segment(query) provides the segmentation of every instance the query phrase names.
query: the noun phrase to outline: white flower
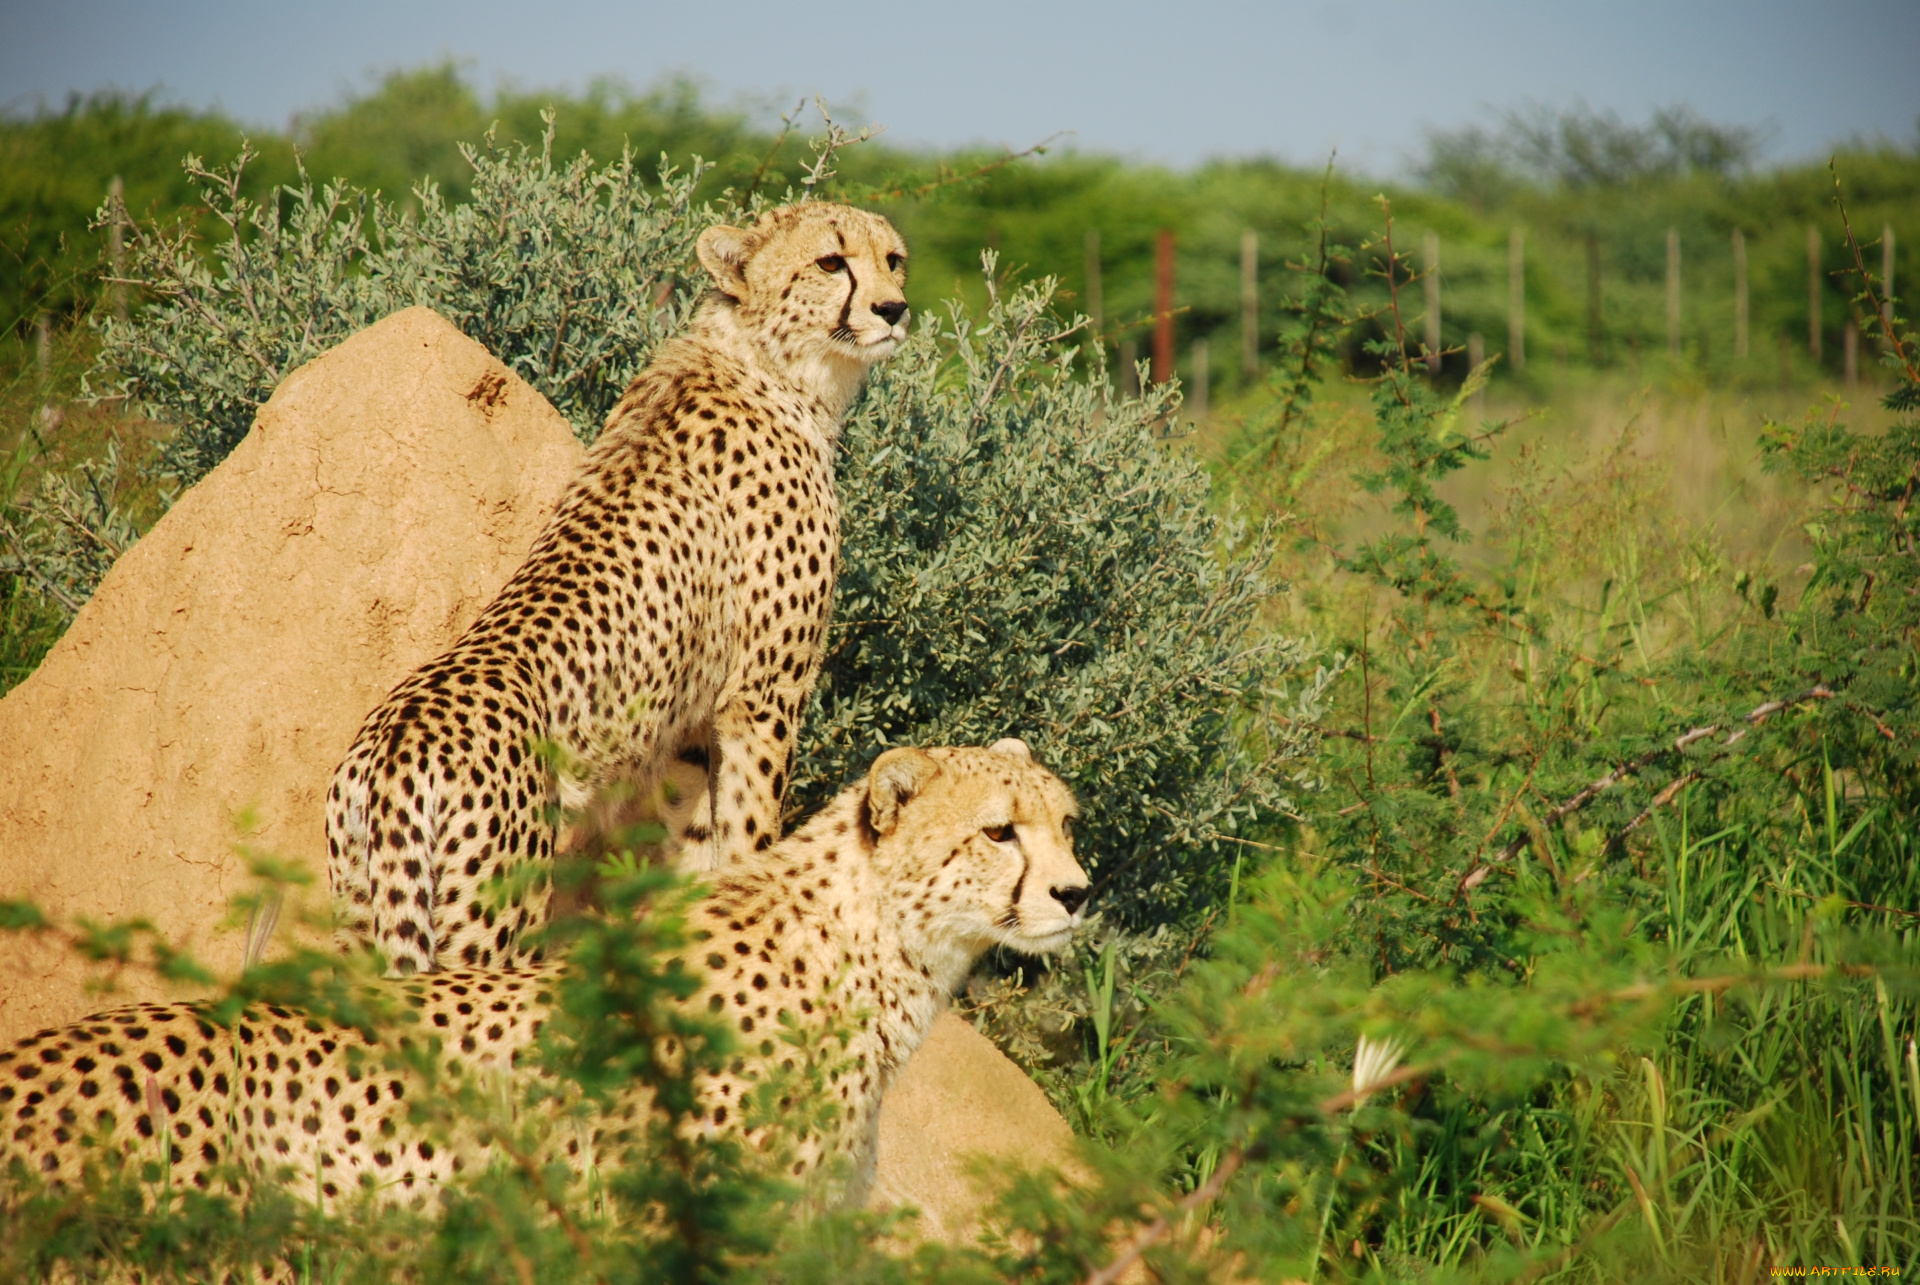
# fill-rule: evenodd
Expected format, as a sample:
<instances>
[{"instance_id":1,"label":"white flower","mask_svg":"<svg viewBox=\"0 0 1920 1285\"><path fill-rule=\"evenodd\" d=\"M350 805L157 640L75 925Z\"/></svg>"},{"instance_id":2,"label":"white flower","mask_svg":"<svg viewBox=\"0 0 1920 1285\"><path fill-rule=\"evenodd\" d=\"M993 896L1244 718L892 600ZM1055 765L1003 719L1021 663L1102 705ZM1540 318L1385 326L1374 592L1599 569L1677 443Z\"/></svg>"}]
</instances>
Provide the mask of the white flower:
<instances>
[{"instance_id":1,"label":"white flower","mask_svg":"<svg viewBox=\"0 0 1920 1285\"><path fill-rule=\"evenodd\" d=\"M1363 1105L1374 1088L1393 1071L1405 1054L1405 1047L1397 1040L1376 1041L1364 1034L1359 1037L1353 1067L1352 1082L1355 1110Z\"/></svg>"}]
</instances>

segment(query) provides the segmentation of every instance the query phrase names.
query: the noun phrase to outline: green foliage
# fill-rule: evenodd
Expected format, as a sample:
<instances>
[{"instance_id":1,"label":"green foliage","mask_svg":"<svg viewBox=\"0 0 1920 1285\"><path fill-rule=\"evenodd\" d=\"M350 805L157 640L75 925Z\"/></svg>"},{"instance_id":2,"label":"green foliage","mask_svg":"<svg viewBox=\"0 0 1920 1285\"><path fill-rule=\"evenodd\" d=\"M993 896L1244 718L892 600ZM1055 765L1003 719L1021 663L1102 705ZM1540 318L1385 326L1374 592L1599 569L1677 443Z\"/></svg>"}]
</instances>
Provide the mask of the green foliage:
<instances>
[{"instance_id":1,"label":"green foliage","mask_svg":"<svg viewBox=\"0 0 1920 1285\"><path fill-rule=\"evenodd\" d=\"M151 428L142 421L127 422L114 407L73 404L96 347L88 334L49 329L45 348L0 337L0 694L27 677L67 625L74 603L84 600L112 557L160 508L140 463L146 459Z\"/></svg>"},{"instance_id":2,"label":"green foliage","mask_svg":"<svg viewBox=\"0 0 1920 1285\"><path fill-rule=\"evenodd\" d=\"M1508 233L1526 233L1529 368L1496 370L1538 392L1566 368L1623 367L1684 381L1708 374L1755 387L1839 372L1842 326L1855 316L1842 283L1830 277L1819 304L1826 347L1819 363L1807 355L1806 224L1822 221L1827 185L1819 167L1758 168L1756 132L1667 108L1638 125L1590 112L1511 111L1494 131L1476 127L1432 138L1420 186L1394 194L1404 222L1440 234L1444 267L1443 335L1448 379L1464 380L1467 336L1482 333L1491 352L1506 346ZM1215 390L1241 391L1239 236L1258 233L1261 364L1270 364L1288 280L1285 263L1311 253L1301 231L1318 203L1319 176L1266 160L1222 160L1182 173L1081 153L1010 166L1004 154L968 151L941 156L890 147L884 138L846 155L837 194L886 210L915 248L910 302L923 314L950 296L986 305L973 268L983 241L1013 271L1059 276L1069 297L1086 304L1085 236L1098 233L1103 281L1102 348L1145 341L1153 310L1154 238L1162 227L1176 233L1180 346L1209 337ZM777 133L742 111L717 107L682 79L640 90L600 81L578 96L507 90L483 98L447 64L390 74L367 91L297 120L288 139L262 134L254 197L294 179L293 143L317 180L340 178L408 209L410 188L430 179L457 205L470 195L470 171L455 145L494 124L504 145L541 145L543 107L559 106L558 154L703 156L711 166L695 195L776 193L800 181L805 154L790 129ZM102 242L86 225L114 172L126 173L135 214L195 210L197 185L169 167L181 151L230 156L240 131L226 119L104 98L0 123L0 148L15 148L23 162L0 168L0 240L68 247L0 257L0 297L39 298L56 259L63 300L92 303ZM1869 241L1884 222L1906 247L1920 243L1912 215L1920 170L1912 147L1850 144L1841 148ZM1375 184L1334 180L1329 195L1337 241L1356 245L1371 224ZM1680 359L1665 356L1665 249L1667 228L1680 232L1685 287ZM1751 266L1751 353L1735 358L1730 233L1743 230ZM1589 237L1600 252L1603 282L1598 348L1590 345L1587 281ZM1354 372L1373 369L1364 331L1344 337L1341 360ZM1384 303L1384 292L1362 278L1342 281L1368 309ZM1825 272L1843 269L1837 241L1827 239ZM67 194L49 204L36 192L51 183ZM0 316L27 325L35 304Z\"/></svg>"},{"instance_id":3,"label":"green foliage","mask_svg":"<svg viewBox=\"0 0 1920 1285\"><path fill-rule=\"evenodd\" d=\"M1824 766L1848 771L1896 815L1912 816L1920 799L1920 711L1911 643L1920 624L1920 567L1915 566L1920 517L1913 504L1920 482L1920 365L1901 314L1885 303L1849 226L1846 238L1855 255L1860 309L1878 321L1884 343L1883 360L1895 383L1884 402L1898 417L1882 433L1858 433L1842 422L1840 402L1794 426L1774 425L1762 444L1770 463L1819 488L1827 501L1802 527L1814 554L1812 572L1791 611L1778 610L1778 586L1760 586L1755 605L1774 627L1745 659L1774 687L1826 685L1837 690L1808 734L1816 735L1826 755Z\"/></svg>"},{"instance_id":4,"label":"green foliage","mask_svg":"<svg viewBox=\"0 0 1920 1285\"><path fill-rule=\"evenodd\" d=\"M138 539L141 530L123 508L123 459L117 443L109 442L103 454L68 471L44 475L37 491L9 510L0 510L0 574L16 587L9 606L25 613L32 594L56 611L70 617L83 605L112 564Z\"/></svg>"},{"instance_id":5,"label":"green foliage","mask_svg":"<svg viewBox=\"0 0 1920 1285\"><path fill-rule=\"evenodd\" d=\"M1920 1026L1910 984L1862 980L1912 947L1914 694L1909 500L1920 465L1909 349L1887 337L1899 420L1882 434L1850 433L1833 409L1764 439L1774 464L1816 485L1803 524L1815 559L1797 574L1759 568L1732 575L1708 535L1663 537L1624 451L1559 480L1522 451L1494 533L1475 555L1441 484L1506 425L1462 426L1465 399L1438 395L1408 358L1391 310L1367 312L1316 279L1341 258L1367 264L1393 285L1404 279L1390 237L1352 252L1334 243L1302 267L1309 279L1270 398L1231 436L1225 477L1255 502L1294 514L1304 533L1289 568L1328 567L1312 592L1357 681L1336 690L1322 767L1328 780L1298 844L1366 889L1349 903L1349 946L1386 988L1457 969L1472 987L1536 987L1570 940L1569 977L1631 958L1640 976L1663 975L1680 1002L1609 1074L1545 1078L1527 1095L1440 1094L1414 1111L1414 1131L1360 1151L1370 1173L1393 1177L1388 1219L1362 1190L1326 1206L1366 1261L1393 1275L1430 1263L1470 1264L1503 1240L1567 1253L1556 1269L1576 1279L1684 1278L1715 1263L1729 1276L1775 1264L1912 1264L1918 1256L1912 1142L1920 1108L1907 1061ZM1300 370L1334 331L1357 324L1388 334L1368 413L1315 406ZM1334 469L1386 501L1349 546L1315 482ZM1824 983L1753 991L1711 978L1757 973Z\"/></svg>"},{"instance_id":6,"label":"green foliage","mask_svg":"<svg viewBox=\"0 0 1920 1285\"><path fill-rule=\"evenodd\" d=\"M68 616L42 588L31 584L22 576L16 575L0 580L0 693L4 693L32 673L64 629Z\"/></svg>"},{"instance_id":7,"label":"green foliage","mask_svg":"<svg viewBox=\"0 0 1920 1285\"><path fill-rule=\"evenodd\" d=\"M247 971L199 1011L221 1026L266 1003L365 1030L373 1063L410 1080L413 1121L485 1154L419 1209L352 1198L311 1206L297 1173L286 1186L232 1168L212 1190L175 1190L164 1163L96 1166L78 1190L45 1189L22 1167L0 1175L0 1266L13 1278L132 1269L190 1280L277 1261L314 1280L830 1282L1109 1282L1138 1255L1163 1280L1340 1278L1502 1279L1566 1272L1609 1279L1686 1279L1713 1243L1725 1196L1701 1212L1702 1187L1755 1181L1745 1147L1779 1160L1763 1121L1788 1115L1777 1100L1724 1137L1707 1128L1719 1104L1681 1088L1661 1050L1704 998L1736 1043L1782 1000L1879 1011L1835 1056L1893 1057L1887 1015L1912 1001L1920 974L1912 945L1862 942L1831 914L1809 922L1794 966L1686 950L1635 931L1635 911L1600 882L1568 886L1539 869L1516 877L1509 905L1528 937L1529 975L1456 978L1441 970L1381 974L1353 922L1367 896L1365 872L1329 862L1275 870L1251 882L1230 923L1156 1007L1155 1037L1168 1045L1158 1093L1101 1111L1113 1145L1086 1149L1087 1178L1069 1187L1046 1175L995 1175L1001 1235L970 1248L905 1250L892 1217L814 1209L774 1176L779 1153L689 1141L694 1078L729 1061L727 1030L684 1017L670 1001L688 991L684 891L623 853L600 867L602 910L562 926L569 961L534 1063L510 1081L477 1081L441 1071L441 1050L406 1004L407 983L370 981L373 962L298 950ZM586 1173L544 1159L603 1123L599 1111L636 1101L653 1105L637 1122L647 1159L618 1163L611 1128ZM67 933L71 946L93 957L186 974L142 924ZM1874 1187L1853 1187L1854 1204L1907 1180L1911 1110L1897 1094L1880 1103L1888 1119ZM1524 1165L1497 1141L1503 1120L1542 1141L1579 1133L1578 1165L1566 1175ZM1846 1216L1868 1260L1902 1261L1907 1232L1850 1206ZM1482 1130L1472 1175L1437 1172L1464 1127ZM0 907L4 930L60 933L28 905ZM1572 1099L1566 1113L1538 1110L1541 1093ZM1463 1175L1479 1188L1467 1202L1447 1187ZM1448 1228L1442 1216L1457 1201L1469 1222Z\"/></svg>"},{"instance_id":8,"label":"green foliage","mask_svg":"<svg viewBox=\"0 0 1920 1285\"><path fill-rule=\"evenodd\" d=\"M1392 513L1406 519L1405 529L1389 532L1361 546L1350 564L1353 570L1393 586L1400 594L1429 603L1457 605L1469 594L1453 561L1438 551L1439 541L1459 541L1466 536L1455 507L1440 496L1437 484L1473 461L1488 459L1483 443L1490 434L1468 437L1459 424L1464 403L1486 375L1480 370L1451 401L1438 395L1415 367L1400 313L1400 259L1393 245L1390 212L1383 241L1380 275L1388 281L1392 331L1369 345L1383 363L1372 397L1380 467L1355 474L1354 480L1366 494L1393 494ZM1337 306L1331 294L1303 304L1329 314ZM1320 321L1328 329L1351 322L1336 315L1324 315ZM1341 249L1328 250L1328 258L1341 256Z\"/></svg>"},{"instance_id":9,"label":"green foliage","mask_svg":"<svg viewBox=\"0 0 1920 1285\"><path fill-rule=\"evenodd\" d=\"M1308 658L1303 645L1255 629L1268 588L1268 538L1208 512L1209 478L1184 444L1155 437L1174 407L1167 389L1137 400L1074 377L1075 357L1041 283L998 299L978 322L955 304L944 319L922 319L910 344L875 376L845 428L839 472L845 550L823 676L800 745L796 798L809 808L892 744L978 744L1017 734L1074 787L1087 811L1079 843L1105 914L1133 927L1193 918L1225 897L1232 864L1217 838L1291 807L1281 786L1307 787L1301 767L1327 673L1290 692L1286 683Z\"/></svg>"},{"instance_id":10,"label":"green foliage","mask_svg":"<svg viewBox=\"0 0 1920 1285\"><path fill-rule=\"evenodd\" d=\"M208 267L188 226L134 228L132 272L157 302L129 321L103 320L102 368L112 373L93 392L120 395L177 430L160 455L160 468L189 485L227 455L282 377L347 336L402 307L428 303L539 389L588 441L657 343L682 325L698 290L680 276L697 235L715 216L691 200L698 173L681 174L663 165L654 191L630 154L601 169L584 156L556 167L550 127L543 145L471 149L473 203L450 205L430 183L418 191L419 210L400 214L376 195L338 184L316 189L304 173L283 202L250 199L243 184L248 151L225 171L187 162L223 235Z\"/></svg>"},{"instance_id":11,"label":"green foliage","mask_svg":"<svg viewBox=\"0 0 1920 1285\"><path fill-rule=\"evenodd\" d=\"M88 228L115 175L122 177L127 207L137 213L169 217L191 210L197 199L194 184L180 171L179 158L188 154L230 154L241 144L241 128L222 116L162 105L151 96L107 92L87 97L73 96L58 110L42 106L24 117L0 117L0 333L23 333L42 312L63 320L85 312L98 298L97 277L104 267L105 241ZM267 182L292 176L292 148L282 140L265 139Z\"/></svg>"},{"instance_id":12,"label":"green foliage","mask_svg":"<svg viewBox=\"0 0 1920 1285\"><path fill-rule=\"evenodd\" d=\"M450 62L384 75L370 91L296 120L291 131L311 173L324 178L344 178L397 202L428 179L456 205L474 198L473 173L460 144L495 129L502 143L538 146L547 132L546 112L560 107L553 146L562 155L616 156L627 150L646 161L665 153L700 156L716 169L701 190L746 186L771 141L738 115L706 104L693 81L671 77L639 92L615 80L596 80L578 97L504 88L486 102ZM776 173L768 187L780 190L792 176Z\"/></svg>"},{"instance_id":13,"label":"green foliage","mask_svg":"<svg viewBox=\"0 0 1920 1285\"><path fill-rule=\"evenodd\" d=\"M1522 182L1542 187L1590 188L1631 186L1694 173L1730 180L1752 169L1764 140L1760 130L1716 125L1681 104L1655 110L1645 127L1629 125L1612 112L1596 112L1583 105L1559 111L1536 104L1526 109L1502 111L1497 131L1474 125L1455 130L1430 132L1421 177L1428 185L1461 199L1483 201L1494 192L1503 194Z\"/></svg>"}]
</instances>

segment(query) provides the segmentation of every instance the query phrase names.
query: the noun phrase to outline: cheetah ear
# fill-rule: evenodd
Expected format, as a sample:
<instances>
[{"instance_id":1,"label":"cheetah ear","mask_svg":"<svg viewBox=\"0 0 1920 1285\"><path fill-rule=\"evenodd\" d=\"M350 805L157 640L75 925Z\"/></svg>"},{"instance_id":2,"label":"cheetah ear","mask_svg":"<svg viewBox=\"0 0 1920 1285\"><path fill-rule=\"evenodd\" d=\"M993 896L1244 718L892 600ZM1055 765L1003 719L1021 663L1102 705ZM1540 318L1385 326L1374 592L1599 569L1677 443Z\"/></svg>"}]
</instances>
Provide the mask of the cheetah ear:
<instances>
[{"instance_id":1,"label":"cheetah ear","mask_svg":"<svg viewBox=\"0 0 1920 1285\"><path fill-rule=\"evenodd\" d=\"M705 230L698 239L696 249L699 260L713 278L718 288L724 293L737 299L746 292L745 265L758 243L751 231L724 225L716 225Z\"/></svg>"},{"instance_id":2,"label":"cheetah ear","mask_svg":"<svg viewBox=\"0 0 1920 1285\"><path fill-rule=\"evenodd\" d=\"M897 748L884 753L875 762L868 776L868 817L875 834L887 835L897 827L902 806L922 791L940 770L937 762L922 750L911 748Z\"/></svg>"},{"instance_id":3,"label":"cheetah ear","mask_svg":"<svg viewBox=\"0 0 1920 1285\"><path fill-rule=\"evenodd\" d=\"M1031 761L1032 756L1028 745L1020 738L1008 737L997 741L989 747L991 752L1007 754Z\"/></svg>"}]
</instances>

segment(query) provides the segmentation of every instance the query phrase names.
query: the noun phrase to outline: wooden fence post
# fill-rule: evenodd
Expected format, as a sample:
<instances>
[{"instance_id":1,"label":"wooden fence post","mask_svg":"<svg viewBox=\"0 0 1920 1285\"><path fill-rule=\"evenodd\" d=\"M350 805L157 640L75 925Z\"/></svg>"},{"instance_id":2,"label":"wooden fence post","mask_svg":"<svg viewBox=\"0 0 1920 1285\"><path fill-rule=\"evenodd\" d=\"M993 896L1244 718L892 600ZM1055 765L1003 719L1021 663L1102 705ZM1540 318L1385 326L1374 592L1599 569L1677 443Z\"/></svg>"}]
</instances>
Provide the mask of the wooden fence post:
<instances>
[{"instance_id":1,"label":"wooden fence post","mask_svg":"<svg viewBox=\"0 0 1920 1285\"><path fill-rule=\"evenodd\" d=\"M1525 368L1525 268L1524 229L1516 225L1510 230L1509 245L1509 357L1512 369L1519 371Z\"/></svg>"},{"instance_id":2,"label":"wooden fence post","mask_svg":"<svg viewBox=\"0 0 1920 1285\"><path fill-rule=\"evenodd\" d=\"M1243 373L1250 382L1258 374L1259 345L1257 280L1258 258L1258 237L1254 229L1242 229L1240 247L1241 251L1240 276L1242 345L1241 361Z\"/></svg>"},{"instance_id":3,"label":"wooden fence post","mask_svg":"<svg viewBox=\"0 0 1920 1285\"><path fill-rule=\"evenodd\" d=\"M38 429L51 429L58 422L52 404L52 346L50 316L42 310L37 314L34 325L36 369L40 404L33 417L34 426Z\"/></svg>"},{"instance_id":4,"label":"wooden fence post","mask_svg":"<svg viewBox=\"0 0 1920 1285\"><path fill-rule=\"evenodd\" d=\"M1086 288L1085 302L1092 331L1092 343L1097 346L1104 346L1103 332L1104 328L1102 273L1099 231L1091 228L1085 235L1085 266Z\"/></svg>"},{"instance_id":5,"label":"wooden fence post","mask_svg":"<svg viewBox=\"0 0 1920 1285\"><path fill-rule=\"evenodd\" d=\"M1121 368L1121 389L1125 394L1137 396L1141 392L1138 376L1138 364L1139 358L1137 341L1133 337L1129 336L1119 341L1119 357Z\"/></svg>"},{"instance_id":6,"label":"wooden fence post","mask_svg":"<svg viewBox=\"0 0 1920 1285\"><path fill-rule=\"evenodd\" d=\"M1734 279L1734 346L1736 359L1743 360L1749 356L1749 305L1746 245L1742 229L1736 228L1732 231L1732 244Z\"/></svg>"},{"instance_id":7,"label":"wooden fence post","mask_svg":"<svg viewBox=\"0 0 1920 1285\"><path fill-rule=\"evenodd\" d=\"M1423 288L1425 308L1424 329L1427 366L1431 375L1438 375L1442 367L1441 344L1441 302L1440 245L1437 233L1429 229L1423 236Z\"/></svg>"},{"instance_id":8,"label":"wooden fence post","mask_svg":"<svg viewBox=\"0 0 1920 1285\"><path fill-rule=\"evenodd\" d=\"M1882 309L1885 325L1890 330L1893 323L1893 300L1895 296L1895 233L1890 223L1883 225L1882 244Z\"/></svg>"},{"instance_id":9,"label":"wooden fence post","mask_svg":"<svg viewBox=\"0 0 1920 1285\"><path fill-rule=\"evenodd\" d=\"M1470 371L1478 369L1486 360L1484 339L1480 333L1476 331L1469 334L1467 342L1467 358ZM1471 413L1476 423L1485 419L1485 390L1483 385L1472 397Z\"/></svg>"},{"instance_id":10,"label":"wooden fence post","mask_svg":"<svg viewBox=\"0 0 1920 1285\"><path fill-rule=\"evenodd\" d=\"M1845 323L1843 330L1843 368L1845 385L1850 390L1858 386L1858 348L1859 330L1855 321L1850 318Z\"/></svg>"},{"instance_id":11,"label":"wooden fence post","mask_svg":"<svg viewBox=\"0 0 1920 1285\"><path fill-rule=\"evenodd\" d=\"M1808 262L1809 337L1808 342L1809 353L1817 360L1822 356L1822 298L1821 265L1822 252L1821 239L1817 227L1811 224L1806 227L1806 239Z\"/></svg>"},{"instance_id":12,"label":"wooden fence post","mask_svg":"<svg viewBox=\"0 0 1920 1285\"><path fill-rule=\"evenodd\" d=\"M1173 296L1174 292L1174 233L1169 229L1163 229L1157 234L1155 328L1150 377L1154 383L1160 384L1174 376Z\"/></svg>"},{"instance_id":13,"label":"wooden fence post","mask_svg":"<svg viewBox=\"0 0 1920 1285\"><path fill-rule=\"evenodd\" d=\"M1208 414L1210 395L1210 347L1207 339L1199 338L1192 343L1190 359L1191 371L1189 394L1187 400L1188 408L1194 417L1203 417Z\"/></svg>"},{"instance_id":14,"label":"wooden fence post","mask_svg":"<svg viewBox=\"0 0 1920 1285\"><path fill-rule=\"evenodd\" d=\"M1588 334L1590 363L1597 367L1602 364L1604 355L1603 348L1604 339L1601 288L1601 248L1597 231L1589 230L1586 235L1588 303Z\"/></svg>"},{"instance_id":15,"label":"wooden fence post","mask_svg":"<svg viewBox=\"0 0 1920 1285\"><path fill-rule=\"evenodd\" d=\"M125 257L123 220L124 208L124 185L121 175L114 175L110 182L108 196L109 215L107 228L109 267L110 272L109 297L112 316L123 324L127 319L127 297L125 284Z\"/></svg>"},{"instance_id":16,"label":"wooden fence post","mask_svg":"<svg viewBox=\"0 0 1920 1285\"><path fill-rule=\"evenodd\" d=\"M1666 314L1667 346L1670 358L1678 359L1681 347L1681 246L1677 228L1669 227L1666 233Z\"/></svg>"}]
</instances>

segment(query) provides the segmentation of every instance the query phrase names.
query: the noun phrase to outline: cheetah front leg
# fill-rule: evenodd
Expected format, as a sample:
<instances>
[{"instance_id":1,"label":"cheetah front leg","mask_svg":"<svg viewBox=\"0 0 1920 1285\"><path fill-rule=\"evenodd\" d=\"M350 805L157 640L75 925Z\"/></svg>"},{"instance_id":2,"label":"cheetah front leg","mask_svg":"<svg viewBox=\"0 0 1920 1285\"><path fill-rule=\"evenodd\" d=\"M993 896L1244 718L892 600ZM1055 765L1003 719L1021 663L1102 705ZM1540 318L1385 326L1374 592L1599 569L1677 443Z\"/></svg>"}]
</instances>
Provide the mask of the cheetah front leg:
<instances>
[{"instance_id":1,"label":"cheetah front leg","mask_svg":"<svg viewBox=\"0 0 1920 1285\"><path fill-rule=\"evenodd\" d=\"M704 853L710 870L724 870L734 859L769 847L780 839L780 822L799 715L804 707L807 691L785 684L766 692L746 692L722 705L714 717L707 811L711 817L711 836Z\"/></svg>"},{"instance_id":2,"label":"cheetah front leg","mask_svg":"<svg viewBox=\"0 0 1920 1285\"><path fill-rule=\"evenodd\" d=\"M597 860L617 851L631 850L652 860L656 842L658 856L679 871L699 875L712 869L710 839L712 830L708 765L710 758L710 729L700 727L691 740L654 772L625 777L604 788L584 812L570 818L562 830L558 849L572 859ZM652 825L665 830L663 837L650 837Z\"/></svg>"}]
</instances>

